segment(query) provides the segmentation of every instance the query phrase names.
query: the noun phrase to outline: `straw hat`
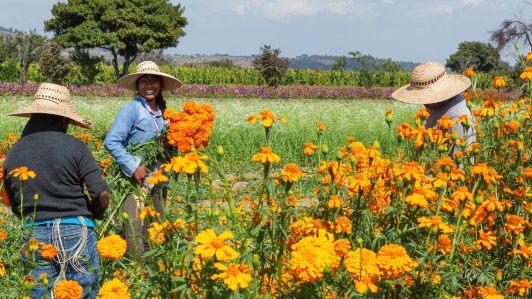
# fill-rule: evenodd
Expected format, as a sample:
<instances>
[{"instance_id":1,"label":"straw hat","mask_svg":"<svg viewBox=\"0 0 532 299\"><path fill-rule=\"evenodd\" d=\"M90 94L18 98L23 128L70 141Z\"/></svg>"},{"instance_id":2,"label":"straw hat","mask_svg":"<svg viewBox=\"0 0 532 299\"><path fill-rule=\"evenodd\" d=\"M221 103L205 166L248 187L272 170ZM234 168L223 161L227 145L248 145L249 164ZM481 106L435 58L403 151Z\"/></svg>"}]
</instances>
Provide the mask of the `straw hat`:
<instances>
[{"instance_id":1,"label":"straw hat","mask_svg":"<svg viewBox=\"0 0 532 299\"><path fill-rule=\"evenodd\" d=\"M7 115L12 116L29 117L34 113L38 113L56 115L66 117L72 120L72 124L92 130L91 123L88 119L85 119L78 115L73 106L70 95L69 90L65 87L49 83L42 83L35 94L34 99L32 104L19 109Z\"/></svg>"},{"instance_id":2,"label":"straw hat","mask_svg":"<svg viewBox=\"0 0 532 299\"><path fill-rule=\"evenodd\" d=\"M138 91L136 84L137 79L141 76L151 74L160 76L164 79L161 85L161 91L168 91L177 89L181 86L181 82L176 78L172 76L165 73L160 72L159 68L155 62L149 61L144 61L138 65L136 73L124 76L117 81L118 85L124 88L134 91Z\"/></svg>"},{"instance_id":3,"label":"straw hat","mask_svg":"<svg viewBox=\"0 0 532 299\"><path fill-rule=\"evenodd\" d=\"M466 90L471 84L470 79L461 75L450 75L446 73L445 68L441 63L432 61L421 64L412 71L410 84L403 87L397 90L392 94L392 98L402 102L416 104L430 104L444 101Z\"/></svg>"}]
</instances>

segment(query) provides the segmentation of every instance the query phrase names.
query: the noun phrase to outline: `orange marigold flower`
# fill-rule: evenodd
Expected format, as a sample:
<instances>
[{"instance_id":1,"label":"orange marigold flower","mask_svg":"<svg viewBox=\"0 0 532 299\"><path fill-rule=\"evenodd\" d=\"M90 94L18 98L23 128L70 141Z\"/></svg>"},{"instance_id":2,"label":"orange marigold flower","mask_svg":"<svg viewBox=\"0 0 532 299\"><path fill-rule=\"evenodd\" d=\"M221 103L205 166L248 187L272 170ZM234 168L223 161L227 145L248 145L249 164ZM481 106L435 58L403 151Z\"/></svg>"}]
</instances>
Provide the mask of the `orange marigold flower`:
<instances>
[{"instance_id":1,"label":"orange marigold flower","mask_svg":"<svg viewBox=\"0 0 532 299\"><path fill-rule=\"evenodd\" d=\"M127 286L119 280L117 278L113 278L113 279L103 284L99 291L98 295L100 299L130 299L130 293Z\"/></svg>"},{"instance_id":2,"label":"orange marigold flower","mask_svg":"<svg viewBox=\"0 0 532 299\"><path fill-rule=\"evenodd\" d=\"M379 281L382 275L382 274L378 267L377 262L376 254L370 250L358 248L355 252L349 252L345 258L345 266L348 273L352 275L355 281L355 288L358 292L365 293L368 288L372 292L378 291L378 287L374 284Z\"/></svg>"},{"instance_id":3,"label":"orange marigold flower","mask_svg":"<svg viewBox=\"0 0 532 299\"><path fill-rule=\"evenodd\" d=\"M409 140L410 140L415 137L415 147L420 147L425 144L432 139L433 135L433 130L431 129L427 129L424 127L420 125L419 124L416 130L412 131L410 137L409 135Z\"/></svg>"},{"instance_id":4,"label":"orange marigold flower","mask_svg":"<svg viewBox=\"0 0 532 299\"><path fill-rule=\"evenodd\" d=\"M276 121L274 120L279 120L283 122L284 123L286 123L286 120L284 118L280 118L274 117L273 113L269 110L265 110L260 113L261 114L260 116L254 115L251 116L246 119L251 123L254 124L257 120L262 119L262 123L264 127L271 127L271 125Z\"/></svg>"},{"instance_id":5,"label":"orange marigold flower","mask_svg":"<svg viewBox=\"0 0 532 299\"><path fill-rule=\"evenodd\" d=\"M351 234L352 232L352 227L351 222L348 217L342 216L340 217L338 217L336 221L335 232L338 234L344 232L347 234Z\"/></svg>"},{"instance_id":6,"label":"orange marigold flower","mask_svg":"<svg viewBox=\"0 0 532 299\"><path fill-rule=\"evenodd\" d=\"M390 244L388 245L384 245L379 251L377 255L377 265L382 274L384 278L392 278L397 279L403 276L407 272L418 266L417 262L412 260L407 253L405 248L403 246L394 244Z\"/></svg>"},{"instance_id":7,"label":"orange marigold flower","mask_svg":"<svg viewBox=\"0 0 532 299\"><path fill-rule=\"evenodd\" d=\"M479 115L482 116L486 116L486 115L490 116L494 115L495 111L499 109L499 105L498 105L494 102L490 100L488 100L484 102L484 106L480 109L480 111Z\"/></svg>"},{"instance_id":8,"label":"orange marigold flower","mask_svg":"<svg viewBox=\"0 0 532 299\"><path fill-rule=\"evenodd\" d=\"M527 279L523 279L525 280L517 281L511 281L510 279L510 287L509 285L506 291L508 293L519 293L520 296L524 296L527 291L532 287L532 282Z\"/></svg>"},{"instance_id":9,"label":"orange marigold flower","mask_svg":"<svg viewBox=\"0 0 532 299\"><path fill-rule=\"evenodd\" d=\"M456 200L456 199L460 201L472 200L473 199L473 195L466 186L461 186L463 187L458 187L454 193L452 194L452 198Z\"/></svg>"},{"instance_id":10,"label":"orange marigold flower","mask_svg":"<svg viewBox=\"0 0 532 299\"><path fill-rule=\"evenodd\" d=\"M164 234L165 228L164 226L156 222L154 222L149 225L152 227L147 230L149 234L148 235L149 240L153 243L155 244L160 243L164 243L166 239Z\"/></svg>"},{"instance_id":11,"label":"orange marigold flower","mask_svg":"<svg viewBox=\"0 0 532 299\"><path fill-rule=\"evenodd\" d=\"M437 125L443 130L447 130L454 127L455 123L452 119L451 121L448 116L442 116L442 118L438 120L437 121Z\"/></svg>"},{"instance_id":12,"label":"orange marigold flower","mask_svg":"<svg viewBox=\"0 0 532 299\"><path fill-rule=\"evenodd\" d=\"M198 245L194 251L195 254L199 254L205 258L209 258L215 255L218 261L225 261L232 260L238 257L239 253L227 245L225 245L225 240L230 239L235 237L232 233L226 231L222 232L218 237L213 229L206 229L198 234L194 242L200 243L202 245Z\"/></svg>"},{"instance_id":13,"label":"orange marigold flower","mask_svg":"<svg viewBox=\"0 0 532 299\"><path fill-rule=\"evenodd\" d=\"M531 188L529 187L520 186L518 189L514 190L513 191L508 188L504 188L503 191L514 196L515 197L519 198L528 197L532 197L532 194L527 193L529 192Z\"/></svg>"},{"instance_id":14,"label":"orange marigold flower","mask_svg":"<svg viewBox=\"0 0 532 299\"><path fill-rule=\"evenodd\" d=\"M249 273L245 273L240 270L244 268L247 269L246 265L232 264L226 266L220 263L215 263L214 268L225 272L218 274L214 274L210 279L219 279L217 278L223 279L225 284L234 291L237 291L239 284L241 288L247 288L249 283L252 279L252 277Z\"/></svg>"},{"instance_id":15,"label":"orange marigold flower","mask_svg":"<svg viewBox=\"0 0 532 299\"><path fill-rule=\"evenodd\" d=\"M163 182L168 182L168 177L164 175L159 171L155 171L153 172L152 173L152 177L150 177L146 179L146 183L151 184L158 185L158 186L163 184Z\"/></svg>"},{"instance_id":16,"label":"orange marigold flower","mask_svg":"<svg viewBox=\"0 0 532 299\"><path fill-rule=\"evenodd\" d=\"M343 206L344 202L342 200L341 201L337 195L331 195L330 199L327 203L328 207L332 209L333 208L340 208Z\"/></svg>"},{"instance_id":17,"label":"orange marigold flower","mask_svg":"<svg viewBox=\"0 0 532 299\"><path fill-rule=\"evenodd\" d=\"M24 181L28 179L28 177L34 178L36 175L34 171L29 171L27 167L20 167L9 172L9 175L14 174L14 177L16 177L20 176L20 178L23 182Z\"/></svg>"},{"instance_id":18,"label":"orange marigold flower","mask_svg":"<svg viewBox=\"0 0 532 299\"><path fill-rule=\"evenodd\" d=\"M356 137L347 136L347 142L350 143L354 142L355 138Z\"/></svg>"},{"instance_id":19,"label":"orange marigold flower","mask_svg":"<svg viewBox=\"0 0 532 299\"><path fill-rule=\"evenodd\" d=\"M320 133L321 133L326 130L326 127L322 124L324 123L321 123L315 122L317 126L318 131L320 131Z\"/></svg>"},{"instance_id":20,"label":"orange marigold flower","mask_svg":"<svg viewBox=\"0 0 532 299\"><path fill-rule=\"evenodd\" d=\"M508 255L517 254L521 255L522 256L526 259L528 259L532 254L532 246L527 246L525 245L523 240L519 238L518 241L519 246L520 244L520 248L519 250L515 249L509 252Z\"/></svg>"},{"instance_id":21,"label":"orange marigold flower","mask_svg":"<svg viewBox=\"0 0 532 299\"><path fill-rule=\"evenodd\" d=\"M464 75L468 77L475 76L475 72L474 72L473 68L467 68L469 69L465 69L467 70L463 72Z\"/></svg>"},{"instance_id":22,"label":"orange marigold flower","mask_svg":"<svg viewBox=\"0 0 532 299\"><path fill-rule=\"evenodd\" d=\"M59 282L55 287L54 291L54 295L56 299L78 299L82 297L83 293L83 289L79 284L77 281L69 280L64 280L66 281ZM100 297L101 299L105 299L107 298L101 297L101 294Z\"/></svg>"},{"instance_id":23,"label":"orange marigold flower","mask_svg":"<svg viewBox=\"0 0 532 299\"><path fill-rule=\"evenodd\" d=\"M200 156L198 153L194 152L190 152L185 156L186 162L185 160L185 165L183 169L186 173L193 174L195 173L198 167L201 169L201 172L206 173L208 172L208 166L201 160L209 159L209 157L204 155L205 156Z\"/></svg>"},{"instance_id":24,"label":"orange marigold flower","mask_svg":"<svg viewBox=\"0 0 532 299\"><path fill-rule=\"evenodd\" d=\"M43 258L49 260L53 259L58 253L58 250L51 244L47 244L43 246L42 245L40 252Z\"/></svg>"},{"instance_id":25,"label":"orange marigold flower","mask_svg":"<svg viewBox=\"0 0 532 299\"><path fill-rule=\"evenodd\" d=\"M365 172L359 172L355 177L355 178L349 181L349 191L356 193L357 193L361 190L362 191L369 191L371 188L371 182L369 178L367 177L367 173Z\"/></svg>"},{"instance_id":26,"label":"orange marigold flower","mask_svg":"<svg viewBox=\"0 0 532 299\"><path fill-rule=\"evenodd\" d=\"M489 284L491 285L488 287L478 287L478 294L483 296L482 297L482 298L489 299L504 299L504 296L503 296L498 292L493 284Z\"/></svg>"},{"instance_id":27,"label":"orange marigold flower","mask_svg":"<svg viewBox=\"0 0 532 299\"><path fill-rule=\"evenodd\" d=\"M7 233L5 233L3 229L0 229L0 241L4 241L7 237Z\"/></svg>"},{"instance_id":28,"label":"orange marigold flower","mask_svg":"<svg viewBox=\"0 0 532 299\"><path fill-rule=\"evenodd\" d=\"M419 224L418 226L421 228L424 227L435 227L439 229L444 233L451 233L454 231L454 227L455 226L446 224L441 220L441 216L434 216L430 219L424 216L417 219Z\"/></svg>"},{"instance_id":29,"label":"orange marigold flower","mask_svg":"<svg viewBox=\"0 0 532 299\"><path fill-rule=\"evenodd\" d=\"M298 242L292 246L292 258L289 265L290 274L301 282L315 282L321 280L324 274L324 270L327 265L334 271L340 265L341 257L336 254L333 242L326 237L307 236L303 238Z\"/></svg>"},{"instance_id":30,"label":"orange marigold flower","mask_svg":"<svg viewBox=\"0 0 532 299\"><path fill-rule=\"evenodd\" d=\"M177 112L172 109L165 109L164 118L170 120L169 129L166 135L169 143L170 144L177 147L182 153L188 153L193 148L200 150L209 145L213 125L215 116L213 107L211 105L207 104L200 106L193 102L188 102L183 105L183 112Z\"/></svg>"},{"instance_id":31,"label":"orange marigold flower","mask_svg":"<svg viewBox=\"0 0 532 299\"><path fill-rule=\"evenodd\" d=\"M445 255L450 254L450 253L452 249L452 243L450 239L447 235L443 235L443 234L439 236L438 239L436 250L442 254ZM433 251L433 246L432 244L428 251L431 252Z\"/></svg>"},{"instance_id":32,"label":"orange marigold flower","mask_svg":"<svg viewBox=\"0 0 532 299\"><path fill-rule=\"evenodd\" d=\"M112 235L97 241L97 249L101 257L108 260L117 260L123 257L126 251L127 247L127 243L123 238L118 235Z\"/></svg>"},{"instance_id":33,"label":"orange marigold flower","mask_svg":"<svg viewBox=\"0 0 532 299\"><path fill-rule=\"evenodd\" d=\"M527 221L522 217L521 217L514 215L510 215L506 217L507 221L505 224L505 227L508 232L513 232L511 233L519 234L523 231L525 227L523 226L531 227L531 223Z\"/></svg>"},{"instance_id":34,"label":"orange marigold flower","mask_svg":"<svg viewBox=\"0 0 532 299\"><path fill-rule=\"evenodd\" d=\"M305 155L309 156L316 152L316 150L320 147L311 143L305 143L305 149L303 151Z\"/></svg>"},{"instance_id":35,"label":"orange marigold flower","mask_svg":"<svg viewBox=\"0 0 532 299\"><path fill-rule=\"evenodd\" d=\"M426 108L422 108L418 110L418 111L415 115L415 119L417 120L421 119L422 120L428 119L430 116L430 115L426 110Z\"/></svg>"},{"instance_id":36,"label":"orange marigold flower","mask_svg":"<svg viewBox=\"0 0 532 299\"><path fill-rule=\"evenodd\" d=\"M25 287L29 286L33 286L35 284L36 280L36 278L32 275L31 274L29 275L24 276L23 281L23 283Z\"/></svg>"},{"instance_id":37,"label":"orange marigold flower","mask_svg":"<svg viewBox=\"0 0 532 299\"><path fill-rule=\"evenodd\" d=\"M524 173L524 174L527 179L531 179L532 177L532 168L527 168Z\"/></svg>"},{"instance_id":38,"label":"orange marigold flower","mask_svg":"<svg viewBox=\"0 0 532 299\"><path fill-rule=\"evenodd\" d=\"M484 249L490 250L492 249L492 245L496 245L497 243L496 241L497 237L493 236L494 233L490 231L484 232L482 228L479 232L479 239L473 243L479 247L479 249L485 248Z\"/></svg>"},{"instance_id":39,"label":"orange marigold flower","mask_svg":"<svg viewBox=\"0 0 532 299\"><path fill-rule=\"evenodd\" d=\"M455 157L459 159L463 157L463 153L460 151L456 151L454 154Z\"/></svg>"},{"instance_id":40,"label":"orange marigold flower","mask_svg":"<svg viewBox=\"0 0 532 299\"><path fill-rule=\"evenodd\" d=\"M381 156L381 154L378 149L374 146L370 146L367 151L367 154L369 158L374 159Z\"/></svg>"},{"instance_id":41,"label":"orange marigold flower","mask_svg":"<svg viewBox=\"0 0 532 299\"><path fill-rule=\"evenodd\" d=\"M532 67L527 67L529 68L526 68L524 72L520 75L520 79L525 80L525 79L532 80Z\"/></svg>"},{"instance_id":42,"label":"orange marigold flower","mask_svg":"<svg viewBox=\"0 0 532 299\"><path fill-rule=\"evenodd\" d=\"M432 190L433 187L429 184L425 185L426 186L416 188L410 193L412 194L406 197L405 202L409 204L414 206L418 206L428 208L428 203L427 199L433 199L435 198L439 195L433 191Z\"/></svg>"},{"instance_id":43,"label":"orange marigold flower","mask_svg":"<svg viewBox=\"0 0 532 299\"><path fill-rule=\"evenodd\" d=\"M516 134L518 133L518 129L521 125L520 122L519 122L515 120L510 120L507 124L508 127L508 131L512 133Z\"/></svg>"},{"instance_id":44,"label":"orange marigold flower","mask_svg":"<svg viewBox=\"0 0 532 299\"><path fill-rule=\"evenodd\" d=\"M532 59L532 52L529 52L526 59L528 61Z\"/></svg>"},{"instance_id":45,"label":"orange marigold flower","mask_svg":"<svg viewBox=\"0 0 532 299\"><path fill-rule=\"evenodd\" d=\"M144 206L143 210L139 215L140 218L144 220L147 216L151 218L158 216L160 216L160 213L155 212L151 207L152 206L147 205L145 206Z\"/></svg>"},{"instance_id":46,"label":"orange marigold flower","mask_svg":"<svg viewBox=\"0 0 532 299\"><path fill-rule=\"evenodd\" d=\"M502 87L507 86L507 84L502 76L498 77L495 77L494 81L490 84L496 88L498 88Z\"/></svg>"},{"instance_id":47,"label":"orange marigold flower","mask_svg":"<svg viewBox=\"0 0 532 299\"><path fill-rule=\"evenodd\" d=\"M188 160L183 157L179 156L175 157L171 157L170 163L161 165L161 169L162 167L166 173L171 171L177 174L184 171L184 167L187 165L187 161Z\"/></svg>"},{"instance_id":48,"label":"orange marigold flower","mask_svg":"<svg viewBox=\"0 0 532 299\"><path fill-rule=\"evenodd\" d=\"M334 247L335 251L338 256L343 257L348 253L351 248L351 245L349 240L347 239L340 239L334 242Z\"/></svg>"},{"instance_id":49,"label":"orange marigold flower","mask_svg":"<svg viewBox=\"0 0 532 299\"><path fill-rule=\"evenodd\" d=\"M272 163L277 163L281 160L279 156L271 152L271 147L263 147L262 146L261 153L254 155L253 154L252 160L256 162L260 162L264 164L267 162Z\"/></svg>"},{"instance_id":50,"label":"orange marigold flower","mask_svg":"<svg viewBox=\"0 0 532 299\"><path fill-rule=\"evenodd\" d=\"M285 169L282 170L282 175L287 181L291 182L295 182L299 180L303 175L298 166L294 163L288 163L285 168Z\"/></svg>"}]
</instances>

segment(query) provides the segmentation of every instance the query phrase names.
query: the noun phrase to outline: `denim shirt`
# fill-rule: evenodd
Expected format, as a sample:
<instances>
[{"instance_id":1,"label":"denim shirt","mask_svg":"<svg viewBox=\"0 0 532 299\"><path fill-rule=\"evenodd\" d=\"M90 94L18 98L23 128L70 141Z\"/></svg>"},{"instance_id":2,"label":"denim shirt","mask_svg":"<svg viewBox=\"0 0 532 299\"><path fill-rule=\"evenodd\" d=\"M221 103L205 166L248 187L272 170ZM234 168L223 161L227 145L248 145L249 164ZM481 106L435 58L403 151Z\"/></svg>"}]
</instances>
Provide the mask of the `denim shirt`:
<instances>
[{"instance_id":1,"label":"denim shirt","mask_svg":"<svg viewBox=\"0 0 532 299\"><path fill-rule=\"evenodd\" d=\"M154 113L146 107L146 100L139 95L136 99L124 105L119 111L108 133L104 142L104 147L115 159L126 176L131 177L141 163L141 156L132 156L126 149L126 147L135 144L142 144L148 141L159 132L154 120ZM167 128L168 122L162 117L164 116L157 110L155 117L160 130ZM153 172L154 165L149 167ZM151 177L151 172L147 177ZM163 187L167 186L166 182Z\"/></svg>"}]
</instances>

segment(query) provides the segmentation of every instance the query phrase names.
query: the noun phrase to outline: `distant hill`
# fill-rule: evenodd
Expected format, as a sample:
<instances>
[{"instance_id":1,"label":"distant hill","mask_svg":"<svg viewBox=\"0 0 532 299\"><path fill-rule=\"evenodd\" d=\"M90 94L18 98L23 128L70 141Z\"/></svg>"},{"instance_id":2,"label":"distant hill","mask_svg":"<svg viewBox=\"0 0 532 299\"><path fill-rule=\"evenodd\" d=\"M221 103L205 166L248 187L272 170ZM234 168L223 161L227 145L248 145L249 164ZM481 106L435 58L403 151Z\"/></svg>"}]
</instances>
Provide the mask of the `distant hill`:
<instances>
[{"instance_id":1,"label":"distant hill","mask_svg":"<svg viewBox=\"0 0 532 299\"><path fill-rule=\"evenodd\" d=\"M341 56L316 55L310 55L305 54L296 57L294 63L296 68L300 69L304 69L308 67L310 69L318 69L329 70L335 62ZM404 71L412 71L419 63L408 62L398 61L394 61L399 64ZM348 65L347 69L353 70L355 66L360 66L360 64L354 61L349 59L349 56L345 55L348 57Z\"/></svg>"}]
</instances>

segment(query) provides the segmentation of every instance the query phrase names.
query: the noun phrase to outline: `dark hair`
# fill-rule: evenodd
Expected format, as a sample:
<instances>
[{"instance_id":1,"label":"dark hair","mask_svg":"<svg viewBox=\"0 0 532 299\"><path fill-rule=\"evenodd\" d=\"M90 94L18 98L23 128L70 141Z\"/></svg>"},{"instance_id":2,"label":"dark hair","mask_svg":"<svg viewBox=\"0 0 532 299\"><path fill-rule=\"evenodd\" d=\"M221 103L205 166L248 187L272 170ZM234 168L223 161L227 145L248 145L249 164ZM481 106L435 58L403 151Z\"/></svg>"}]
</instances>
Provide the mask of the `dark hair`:
<instances>
[{"instance_id":1,"label":"dark hair","mask_svg":"<svg viewBox=\"0 0 532 299\"><path fill-rule=\"evenodd\" d=\"M165 111L167 107L167 105L165 99L163 98L162 91L160 90L156 97L156 103L160 110L163 115ZM164 81L163 80L162 76L156 75L152 75L157 78L158 78L159 81L162 88L162 86ZM144 76L140 76L136 81L136 85L137 89L138 92L138 83L141 78L148 75L142 75ZM140 91L139 94L140 96Z\"/></svg>"}]
</instances>

